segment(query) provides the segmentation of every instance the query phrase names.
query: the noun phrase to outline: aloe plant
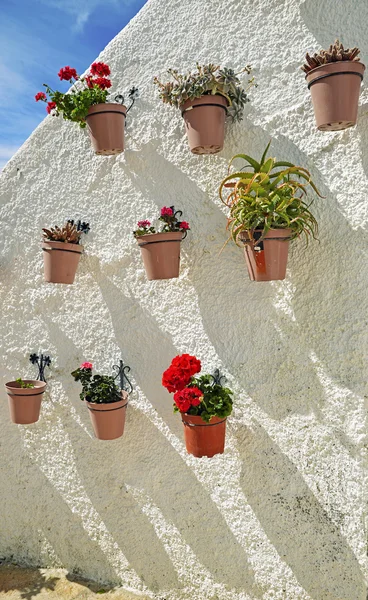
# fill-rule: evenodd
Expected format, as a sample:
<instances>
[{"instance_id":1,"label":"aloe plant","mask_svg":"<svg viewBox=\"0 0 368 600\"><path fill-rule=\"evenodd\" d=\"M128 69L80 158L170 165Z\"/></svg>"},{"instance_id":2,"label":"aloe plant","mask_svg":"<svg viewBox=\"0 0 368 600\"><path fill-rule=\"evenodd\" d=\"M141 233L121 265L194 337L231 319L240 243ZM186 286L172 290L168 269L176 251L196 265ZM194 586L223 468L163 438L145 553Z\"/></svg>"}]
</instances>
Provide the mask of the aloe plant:
<instances>
[{"instance_id":1,"label":"aloe plant","mask_svg":"<svg viewBox=\"0 0 368 600\"><path fill-rule=\"evenodd\" d=\"M291 230L290 238L294 239L305 233L307 241L310 234L315 240L318 232L318 223L309 208L313 200L308 203L304 200L307 194L307 187L310 186L318 196L322 197L312 180L309 172L304 168L285 161L277 161L273 158L266 158L271 141L267 146L259 162L245 154L237 154L231 160L228 167L230 171L236 159L243 159L245 164L242 170L231 173L222 181L219 191L220 197L224 204L230 208L227 227L230 232L230 238L238 245L239 237L244 231L254 244L263 240L269 229L283 229L287 228ZM260 231L262 235L255 240L254 234L255 230ZM225 188L233 190L224 198Z\"/></svg>"}]
</instances>

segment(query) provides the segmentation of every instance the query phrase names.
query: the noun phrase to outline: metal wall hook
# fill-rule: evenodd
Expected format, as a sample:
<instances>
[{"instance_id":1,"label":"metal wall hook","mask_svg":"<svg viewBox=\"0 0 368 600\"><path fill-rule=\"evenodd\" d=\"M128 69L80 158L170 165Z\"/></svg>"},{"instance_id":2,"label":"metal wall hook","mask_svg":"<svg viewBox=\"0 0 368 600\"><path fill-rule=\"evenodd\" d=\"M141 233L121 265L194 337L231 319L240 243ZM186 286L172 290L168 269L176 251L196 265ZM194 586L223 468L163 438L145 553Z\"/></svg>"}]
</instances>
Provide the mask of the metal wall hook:
<instances>
[{"instance_id":1,"label":"metal wall hook","mask_svg":"<svg viewBox=\"0 0 368 600\"><path fill-rule=\"evenodd\" d=\"M77 231L81 231L83 233L88 234L89 230L90 232L90 227L89 223L83 221L83 222L79 219L76 224ZM75 225L75 220L73 219L69 219L66 221L72 225Z\"/></svg>"},{"instance_id":2,"label":"metal wall hook","mask_svg":"<svg viewBox=\"0 0 368 600\"><path fill-rule=\"evenodd\" d=\"M120 388L130 394L133 392L133 387L127 375L131 370L129 366L124 364L122 360L120 360L118 365L113 365L113 369L118 372L114 378L115 379L119 378L120 384Z\"/></svg>"},{"instance_id":3,"label":"metal wall hook","mask_svg":"<svg viewBox=\"0 0 368 600\"><path fill-rule=\"evenodd\" d=\"M227 380L226 376L222 375L221 374L219 369L215 369L214 373L209 376L213 379L213 385L218 385L223 386L223 382L224 384Z\"/></svg>"},{"instance_id":4,"label":"metal wall hook","mask_svg":"<svg viewBox=\"0 0 368 600\"><path fill-rule=\"evenodd\" d=\"M181 210L175 211L175 207L174 206L170 206L171 210L172 208L173 213L173 217L177 218L177 214L180 217L182 217L183 212Z\"/></svg>"},{"instance_id":5,"label":"metal wall hook","mask_svg":"<svg viewBox=\"0 0 368 600\"><path fill-rule=\"evenodd\" d=\"M51 359L49 355L45 355L41 353L38 355L35 353L31 353L29 359L32 364L37 364L38 368L38 380L45 382L46 382L44 371L45 367L49 367L51 363Z\"/></svg>"},{"instance_id":6,"label":"metal wall hook","mask_svg":"<svg viewBox=\"0 0 368 600\"><path fill-rule=\"evenodd\" d=\"M131 102L130 106L127 109L127 114L129 111L135 102L135 101L139 96L139 91L137 87L133 86L129 91L128 96Z\"/></svg>"}]
</instances>

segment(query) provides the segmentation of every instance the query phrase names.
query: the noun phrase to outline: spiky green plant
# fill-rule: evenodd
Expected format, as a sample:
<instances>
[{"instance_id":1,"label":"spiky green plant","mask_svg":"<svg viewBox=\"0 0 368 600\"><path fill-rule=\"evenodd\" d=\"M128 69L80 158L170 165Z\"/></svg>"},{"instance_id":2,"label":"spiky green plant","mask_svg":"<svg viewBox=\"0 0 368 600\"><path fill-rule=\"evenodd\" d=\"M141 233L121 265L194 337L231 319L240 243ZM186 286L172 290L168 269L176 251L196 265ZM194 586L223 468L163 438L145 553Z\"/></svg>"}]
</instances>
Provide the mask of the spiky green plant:
<instances>
[{"instance_id":1,"label":"spiky green plant","mask_svg":"<svg viewBox=\"0 0 368 600\"><path fill-rule=\"evenodd\" d=\"M336 38L335 43L330 45L328 50L322 49L311 57L308 52L306 55L306 63L300 68L307 74L313 69L325 64L341 61L353 61L357 62L361 60L359 56L360 51L358 47L351 48L344 48L343 44Z\"/></svg>"},{"instance_id":2,"label":"spiky green plant","mask_svg":"<svg viewBox=\"0 0 368 600\"><path fill-rule=\"evenodd\" d=\"M238 241L246 235L253 244L260 243L270 229L283 229L287 228L291 230L290 238L294 239L305 233L307 241L310 234L315 240L318 232L318 223L309 208L313 200L308 204L305 200L308 184L315 191L318 196L322 197L312 180L308 170L285 161L277 161L273 158L266 158L271 141L267 146L259 163L246 154L236 154L229 163L229 172L236 158L246 160L243 170L234 172L225 177L220 186L219 192L221 200L230 208L227 227L230 232L230 238L238 245ZM254 234L255 230L260 231L262 235L255 240ZM224 189L233 190L224 198Z\"/></svg>"},{"instance_id":3,"label":"spiky green plant","mask_svg":"<svg viewBox=\"0 0 368 600\"><path fill-rule=\"evenodd\" d=\"M197 70L181 74L176 69L168 69L168 72L174 80L163 84L156 76L153 83L159 87L159 94L163 102L179 108L188 100L193 100L207 94L208 95L220 94L226 98L228 102L228 115L234 120L242 121L245 102L249 101L247 94L248 89L254 84L254 78L248 79L248 86L246 90L242 87L238 75L245 72L250 76L251 68L248 64L241 72L237 73L232 69L226 68L221 68L214 64L202 65L196 63Z\"/></svg>"}]
</instances>

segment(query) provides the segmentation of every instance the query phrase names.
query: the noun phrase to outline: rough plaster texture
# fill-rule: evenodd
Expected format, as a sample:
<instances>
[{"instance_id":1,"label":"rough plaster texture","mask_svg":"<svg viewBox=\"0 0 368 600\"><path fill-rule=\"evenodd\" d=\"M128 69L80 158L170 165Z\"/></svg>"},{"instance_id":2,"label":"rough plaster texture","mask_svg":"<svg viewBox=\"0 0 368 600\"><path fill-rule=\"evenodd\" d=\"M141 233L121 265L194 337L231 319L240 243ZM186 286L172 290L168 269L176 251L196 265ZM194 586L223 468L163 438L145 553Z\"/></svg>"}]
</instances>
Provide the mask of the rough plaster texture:
<instances>
[{"instance_id":1,"label":"rough plaster texture","mask_svg":"<svg viewBox=\"0 0 368 600\"><path fill-rule=\"evenodd\" d=\"M1 402L0 473L1 506L0 553L24 564L60 567L149 596L177 600L188 598L231 600L364 600L366 562L364 525L367 478L364 459L367 338L368 92L363 85L358 127L344 132L322 134L315 129L311 101L299 66L306 51L328 44L338 35L347 45L360 45L364 62L368 62L368 7L365 1L269 0L152 0L98 57L111 65L117 92L138 84L142 98L129 116L125 155L107 158L93 156L87 134L60 119L46 118L7 166L1 177L1 324L3 380L34 374L26 354L39 349L50 351L54 362L40 421L31 427L10 424L5 394ZM271 137L272 154L310 169L324 196L313 208L320 224L320 242L293 244L286 281L260 284L249 282L241 250L230 245L219 255L226 238L225 213L216 193L230 157L240 150L258 157ZM237 68L251 62L258 82L243 122L228 128L224 150L218 156L196 157L189 153L180 114L160 103L151 80L170 66L185 70L198 60L216 62ZM229 422L226 451L223 456L199 460L185 454L180 419L171 412L171 399L160 385L161 375L173 356L186 351L198 355L206 371L221 367L235 391L235 410ZM94 440L87 412L68 373L83 360L90 360L105 373L122 356L132 369L135 391L129 407L124 438L105 443ZM193 229L183 245L181 275L177 281L148 282L131 232L139 218L153 218L163 204L180 206ZM71 216L86 218L92 227L74 286L47 285L43 280L40 228Z\"/></svg>"}]
</instances>

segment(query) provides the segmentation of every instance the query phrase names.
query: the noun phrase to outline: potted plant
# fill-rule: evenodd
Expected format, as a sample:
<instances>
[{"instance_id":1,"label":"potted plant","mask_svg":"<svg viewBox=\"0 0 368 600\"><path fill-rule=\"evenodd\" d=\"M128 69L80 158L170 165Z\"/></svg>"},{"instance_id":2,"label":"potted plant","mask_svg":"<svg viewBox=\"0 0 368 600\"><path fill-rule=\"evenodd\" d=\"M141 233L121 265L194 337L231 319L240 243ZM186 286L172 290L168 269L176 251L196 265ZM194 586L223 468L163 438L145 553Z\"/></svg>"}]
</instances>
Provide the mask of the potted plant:
<instances>
[{"instance_id":1,"label":"potted plant","mask_svg":"<svg viewBox=\"0 0 368 600\"><path fill-rule=\"evenodd\" d=\"M259 162L245 154L237 154L230 160L229 171L235 159L243 159L245 163L241 170L230 174L222 181L219 192L221 199L230 209L227 227L230 231L230 237L238 246L240 241L245 247L245 256L251 280L260 281L280 280L285 279L289 241L304 234L307 240L310 234L315 240L318 229L317 221L309 209L312 201L307 204L305 199L308 184L321 197L307 170L286 161L278 162L273 158L266 158L270 144L269 142ZM224 190L229 188L232 192L224 196Z\"/></svg>"},{"instance_id":2,"label":"potted plant","mask_svg":"<svg viewBox=\"0 0 368 600\"><path fill-rule=\"evenodd\" d=\"M163 373L162 384L170 393L174 393L174 412L180 412L183 424L187 452L197 457L211 457L224 451L226 424L227 417L231 414L233 402L231 397L233 393L230 389L221 386L221 378L216 379L213 375L205 374L198 377L193 376L201 371L201 362L194 356L185 354L174 357L169 368Z\"/></svg>"},{"instance_id":3,"label":"potted plant","mask_svg":"<svg viewBox=\"0 0 368 600\"><path fill-rule=\"evenodd\" d=\"M338 39L334 44L331 44L328 50L322 50L312 56L306 53L306 62L301 68L306 74L306 81L311 92L317 126L320 131L335 131L342 130L355 125L357 120L358 103L361 83L366 66L360 62L359 56L360 51L357 47L345 49Z\"/></svg>"},{"instance_id":4,"label":"potted plant","mask_svg":"<svg viewBox=\"0 0 368 600\"><path fill-rule=\"evenodd\" d=\"M110 376L96 374L92 376L92 371L93 365L89 362L84 362L80 367L71 373L75 381L80 381L82 386L82 391L80 395L81 400L86 402L96 438L102 440L110 440L118 438L123 435L126 415L126 409L128 402L128 394L125 390L119 389L115 381L114 377Z\"/></svg>"},{"instance_id":5,"label":"potted plant","mask_svg":"<svg viewBox=\"0 0 368 600\"><path fill-rule=\"evenodd\" d=\"M68 220L65 225L61 227L55 226L49 229L43 228L43 239L42 246L44 261L44 277L47 282L57 283L72 284L74 281L81 254L83 253L84 247L80 244L80 240L82 233L87 234L90 229L89 224L79 221L76 225L73 220Z\"/></svg>"},{"instance_id":6,"label":"potted plant","mask_svg":"<svg viewBox=\"0 0 368 600\"><path fill-rule=\"evenodd\" d=\"M124 104L124 98L121 94L115 97L116 103L108 101L108 90L111 86L110 69L106 63L96 62L91 65L89 73L81 78L74 69L69 66L61 68L58 74L59 78L72 83L72 88L66 93L52 90L47 84L43 84L47 92L38 92L35 97L35 101L43 101L47 103L46 112L55 116L62 114L63 118L78 123L81 128L88 126L88 130L94 150L97 155L114 155L124 152L124 132L126 116L137 96L138 90L134 87L130 90L129 95L131 103L128 109Z\"/></svg>"},{"instance_id":7,"label":"potted plant","mask_svg":"<svg viewBox=\"0 0 368 600\"><path fill-rule=\"evenodd\" d=\"M18 378L14 381L4 384L8 395L8 400L10 415L12 422L18 424L29 424L37 422L39 418L42 398L47 384L43 381Z\"/></svg>"},{"instance_id":8,"label":"potted plant","mask_svg":"<svg viewBox=\"0 0 368 600\"><path fill-rule=\"evenodd\" d=\"M234 121L242 121L244 105L248 100L247 92L253 83L253 78L248 80L248 89L244 90L237 75L246 72L249 76L252 67L247 66L237 74L231 69L210 64L201 66L197 62L196 71L180 74L174 69L167 70L174 80L163 84L156 76L153 81L158 87L160 96L163 102L179 108L184 119L186 131L191 152L195 154L213 154L222 150L224 142L224 131L226 114Z\"/></svg>"},{"instance_id":9,"label":"potted plant","mask_svg":"<svg viewBox=\"0 0 368 600\"><path fill-rule=\"evenodd\" d=\"M163 224L158 233L150 221L146 220L138 221L137 228L133 233L140 248L148 280L169 279L179 277L180 251L180 243L185 238L190 227L186 221L181 221L182 211L175 211L174 206L169 207L163 207L158 220Z\"/></svg>"}]
</instances>

